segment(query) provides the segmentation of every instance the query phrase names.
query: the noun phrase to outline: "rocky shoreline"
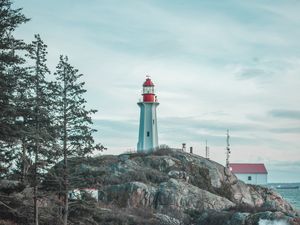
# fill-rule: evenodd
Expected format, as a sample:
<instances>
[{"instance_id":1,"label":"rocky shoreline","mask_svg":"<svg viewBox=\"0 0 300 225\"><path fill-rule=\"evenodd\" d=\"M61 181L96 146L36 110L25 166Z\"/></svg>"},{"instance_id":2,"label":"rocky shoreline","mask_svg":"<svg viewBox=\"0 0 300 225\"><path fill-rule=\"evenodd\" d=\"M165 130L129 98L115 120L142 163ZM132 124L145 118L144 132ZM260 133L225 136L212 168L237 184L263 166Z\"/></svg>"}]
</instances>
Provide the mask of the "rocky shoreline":
<instances>
[{"instance_id":1,"label":"rocky shoreline","mask_svg":"<svg viewBox=\"0 0 300 225\"><path fill-rule=\"evenodd\" d=\"M225 224L240 225L256 225L263 220L270 221L281 220L288 224L300 224L300 219L298 214L292 206L273 190L261 186L247 185L238 179L227 169L215 162L196 155L172 149L162 149L150 154L129 153L117 156L107 155L91 158L70 158L70 176L75 178L71 180L71 186L75 188L87 188L92 187L99 190L99 202L91 200L87 201L79 200L71 203L70 220L73 224L154 224L177 225L185 224L206 225L221 225ZM58 184L54 182L44 182L42 189L44 193L54 193ZM45 198L45 205L50 206L55 210L55 205L48 199L55 199L55 194L47 194L48 198ZM60 165L58 164L50 174L54 177ZM20 199L26 198L20 194Z\"/></svg>"}]
</instances>

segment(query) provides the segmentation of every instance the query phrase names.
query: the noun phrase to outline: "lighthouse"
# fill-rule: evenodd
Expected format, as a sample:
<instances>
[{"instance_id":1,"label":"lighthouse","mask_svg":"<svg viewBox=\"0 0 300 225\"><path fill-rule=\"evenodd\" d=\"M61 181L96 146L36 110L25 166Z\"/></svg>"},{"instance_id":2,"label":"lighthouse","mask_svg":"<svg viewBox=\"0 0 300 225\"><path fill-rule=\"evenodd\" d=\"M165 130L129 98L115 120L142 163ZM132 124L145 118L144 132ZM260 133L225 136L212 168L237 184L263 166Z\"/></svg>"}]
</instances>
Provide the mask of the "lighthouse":
<instances>
[{"instance_id":1,"label":"lighthouse","mask_svg":"<svg viewBox=\"0 0 300 225\"><path fill-rule=\"evenodd\" d=\"M142 100L137 103L140 108L140 115L139 134L137 148L137 152L149 152L154 151L154 149L158 147L158 141L157 122L157 118L156 109L159 104L157 101L157 97L154 91L154 85L152 81L148 75L144 84L143 82Z\"/></svg>"}]
</instances>

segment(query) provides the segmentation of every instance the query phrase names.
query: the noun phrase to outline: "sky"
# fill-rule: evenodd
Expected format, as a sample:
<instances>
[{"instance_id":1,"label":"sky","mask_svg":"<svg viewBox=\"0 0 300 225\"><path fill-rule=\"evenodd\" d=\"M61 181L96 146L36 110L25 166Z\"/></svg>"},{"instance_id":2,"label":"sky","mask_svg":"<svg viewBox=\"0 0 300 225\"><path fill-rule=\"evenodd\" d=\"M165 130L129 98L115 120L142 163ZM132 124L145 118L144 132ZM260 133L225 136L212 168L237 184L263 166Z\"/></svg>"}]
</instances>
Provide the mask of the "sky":
<instances>
[{"instance_id":1,"label":"sky","mask_svg":"<svg viewBox=\"0 0 300 225\"><path fill-rule=\"evenodd\" d=\"M159 142L179 149L182 143L187 143L187 147L193 146L194 154L205 156L205 139L210 147L210 158L224 165L226 154L226 129L230 130L231 162L265 163L269 173L268 182L300 182L300 1L296 0L281 1L277 0L259 1L229 0L225 1L209 0L194 1L174 0L126 0L84 0L14 0L14 7L23 7L23 13L32 20L16 29L15 36L30 42L37 32L48 46L48 66L53 73L60 54L67 55L72 65L84 74L83 79L86 83L88 107L99 110L93 117L95 128L99 130L93 137L109 149L102 154L118 154L136 149L139 123L139 109L136 103L141 97L142 84L148 74L153 81L160 105L157 110Z\"/></svg>"}]
</instances>

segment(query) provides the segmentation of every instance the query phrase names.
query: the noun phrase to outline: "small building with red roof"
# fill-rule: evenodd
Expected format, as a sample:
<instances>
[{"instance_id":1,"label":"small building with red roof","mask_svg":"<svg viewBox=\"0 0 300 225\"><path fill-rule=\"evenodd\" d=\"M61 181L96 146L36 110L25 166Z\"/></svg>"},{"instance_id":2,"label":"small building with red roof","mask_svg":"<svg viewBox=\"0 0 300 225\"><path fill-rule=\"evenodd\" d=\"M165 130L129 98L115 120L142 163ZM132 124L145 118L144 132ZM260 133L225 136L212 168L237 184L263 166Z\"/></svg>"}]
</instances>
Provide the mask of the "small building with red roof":
<instances>
[{"instance_id":1,"label":"small building with red roof","mask_svg":"<svg viewBox=\"0 0 300 225\"><path fill-rule=\"evenodd\" d=\"M237 178L245 182L245 183L259 185L266 185L267 183L267 179L268 173L266 168L264 164L262 163L230 163L229 165L231 172L235 174Z\"/></svg>"}]
</instances>

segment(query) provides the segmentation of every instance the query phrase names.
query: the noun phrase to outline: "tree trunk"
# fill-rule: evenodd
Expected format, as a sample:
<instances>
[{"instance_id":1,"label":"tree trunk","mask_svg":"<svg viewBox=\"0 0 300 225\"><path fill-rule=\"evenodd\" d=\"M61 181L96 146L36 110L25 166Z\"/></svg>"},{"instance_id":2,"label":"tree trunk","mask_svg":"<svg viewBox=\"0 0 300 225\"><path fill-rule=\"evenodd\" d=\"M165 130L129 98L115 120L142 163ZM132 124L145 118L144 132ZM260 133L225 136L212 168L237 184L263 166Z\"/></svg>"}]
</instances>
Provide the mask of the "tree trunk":
<instances>
[{"instance_id":1,"label":"tree trunk","mask_svg":"<svg viewBox=\"0 0 300 225\"><path fill-rule=\"evenodd\" d=\"M38 203L37 205L38 196L37 198L38 192L38 156L40 149L40 126L39 122L40 118L40 104L39 97L40 99L39 86L39 71L40 51L40 46L38 43L37 47L36 56L36 66L35 70L36 74L35 80L36 96L36 103L35 101L36 107L36 113L35 118L36 122L35 139L35 157L34 176L34 224L37 225L39 224L38 213Z\"/></svg>"},{"instance_id":2,"label":"tree trunk","mask_svg":"<svg viewBox=\"0 0 300 225\"><path fill-rule=\"evenodd\" d=\"M39 224L38 214L39 216L38 209L38 203L37 205L38 197L38 169L37 165L38 159L39 145L39 141L37 137L36 139L36 147L35 158L34 175L34 224L37 225ZM37 128L39 129L39 124L37 124Z\"/></svg>"},{"instance_id":3,"label":"tree trunk","mask_svg":"<svg viewBox=\"0 0 300 225\"><path fill-rule=\"evenodd\" d=\"M64 207L63 224L66 225L67 225L68 221L68 210L69 212L68 205L68 166L67 155L68 157L67 148L67 136L68 138L67 129L67 114L66 109L67 111L66 103L67 105L66 98L66 93L67 95L66 88L66 76L64 79L64 86L63 97L64 97L63 101L64 106L63 111L63 144L64 162L64 178L63 176L64 184Z\"/></svg>"},{"instance_id":4,"label":"tree trunk","mask_svg":"<svg viewBox=\"0 0 300 225\"><path fill-rule=\"evenodd\" d=\"M35 186L34 189L34 224L37 225L39 224L38 216L38 212L37 197L37 186Z\"/></svg>"},{"instance_id":5,"label":"tree trunk","mask_svg":"<svg viewBox=\"0 0 300 225\"><path fill-rule=\"evenodd\" d=\"M28 183L27 182L27 161L26 163L27 154L25 141L23 138L22 143L22 173L21 182L24 184Z\"/></svg>"},{"instance_id":6,"label":"tree trunk","mask_svg":"<svg viewBox=\"0 0 300 225\"><path fill-rule=\"evenodd\" d=\"M68 185L67 162L67 158L66 143L66 139L64 139L64 179L64 206L63 223L65 225L67 225L68 221L68 189Z\"/></svg>"}]
</instances>

